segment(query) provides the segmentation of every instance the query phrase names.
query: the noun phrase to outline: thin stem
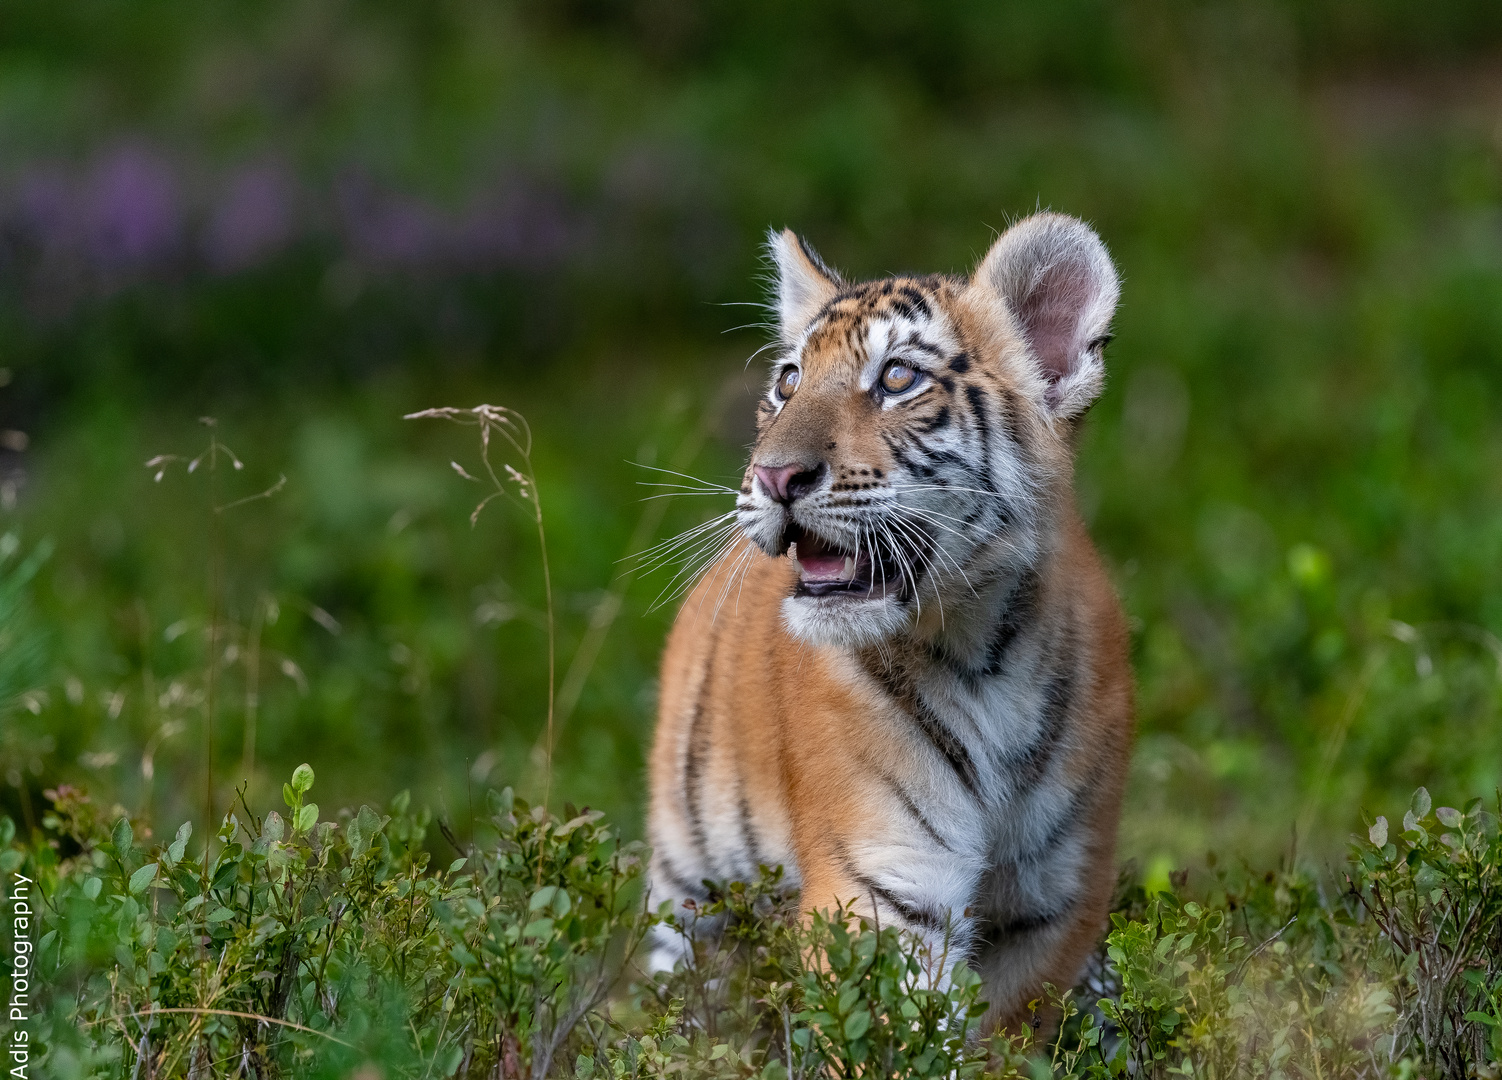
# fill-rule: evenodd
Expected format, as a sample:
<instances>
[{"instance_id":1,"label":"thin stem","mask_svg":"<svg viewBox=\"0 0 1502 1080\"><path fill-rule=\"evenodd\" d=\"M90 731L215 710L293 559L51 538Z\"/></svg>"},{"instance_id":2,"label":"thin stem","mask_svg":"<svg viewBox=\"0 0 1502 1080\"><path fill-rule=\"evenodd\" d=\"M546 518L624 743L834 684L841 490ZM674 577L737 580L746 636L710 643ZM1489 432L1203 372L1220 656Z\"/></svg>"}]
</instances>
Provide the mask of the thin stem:
<instances>
[{"instance_id":1,"label":"thin stem","mask_svg":"<svg viewBox=\"0 0 1502 1080\"><path fill-rule=\"evenodd\" d=\"M249 782L255 766L259 693L260 643L267 600L263 595L257 603L253 615L246 656L245 720L243 737L241 770L244 778Z\"/></svg>"},{"instance_id":2,"label":"thin stem","mask_svg":"<svg viewBox=\"0 0 1502 1080\"><path fill-rule=\"evenodd\" d=\"M210 623L206 662L205 737L205 779L206 845L212 844L215 828L213 780L213 759L216 678L222 577L223 537L221 516L216 509L219 501L219 478L217 468L219 446L216 433L211 430L211 440L208 458L210 481ZM207 873L208 860L206 852L205 869Z\"/></svg>"},{"instance_id":3,"label":"thin stem","mask_svg":"<svg viewBox=\"0 0 1502 1080\"><path fill-rule=\"evenodd\" d=\"M550 793L554 744L556 649L554 607L546 540L539 490L530 456L523 458L532 481L530 485L539 544L546 604L548 672L548 700L546 722L545 767L543 805L545 810L548 806Z\"/></svg>"}]
</instances>

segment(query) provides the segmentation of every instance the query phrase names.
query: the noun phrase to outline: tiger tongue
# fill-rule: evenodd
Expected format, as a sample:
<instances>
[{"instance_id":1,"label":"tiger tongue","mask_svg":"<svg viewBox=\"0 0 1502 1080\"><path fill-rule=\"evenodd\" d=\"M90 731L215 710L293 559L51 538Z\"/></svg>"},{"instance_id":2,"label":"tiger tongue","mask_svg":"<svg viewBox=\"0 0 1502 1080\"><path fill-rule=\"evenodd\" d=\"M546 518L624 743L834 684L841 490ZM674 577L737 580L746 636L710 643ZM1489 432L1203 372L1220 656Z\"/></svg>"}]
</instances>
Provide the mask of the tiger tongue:
<instances>
[{"instance_id":1,"label":"tiger tongue","mask_svg":"<svg viewBox=\"0 0 1502 1080\"><path fill-rule=\"evenodd\" d=\"M794 554L804 581L834 581L851 580L854 576L856 560L851 556L832 548L813 538L805 536L797 540Z\"/></svg>"}]
</instances>

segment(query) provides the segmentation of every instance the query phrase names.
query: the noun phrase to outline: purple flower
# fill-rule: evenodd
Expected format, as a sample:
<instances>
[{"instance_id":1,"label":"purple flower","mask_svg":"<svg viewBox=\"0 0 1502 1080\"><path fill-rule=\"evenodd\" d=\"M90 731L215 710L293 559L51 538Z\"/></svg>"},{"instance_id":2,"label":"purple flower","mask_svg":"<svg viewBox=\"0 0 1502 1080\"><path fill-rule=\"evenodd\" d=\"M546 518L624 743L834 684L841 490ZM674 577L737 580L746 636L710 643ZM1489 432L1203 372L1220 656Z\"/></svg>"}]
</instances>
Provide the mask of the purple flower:
<instances>
[{"instance_id":1,"label":"purple flower","mask_svg":"<svg viewBox=\"0 0 1502 1080\"><path fill-rule=\"evenodd\" d=\"M286 168L277 163L265 162L245 167L233 174L211 210L204 236L204 251L210 264L223 271L242 270L278 252L292 240L297 196L295 181Z\"/></svg>"},{"instance_id":2,"label":"purple flower","mask_svg":"<svg viewBox=\"0 0 1502 1080\"><path fill-rule=\"evenodd\" d=\"M89 243L97 260L106 266L142 264L162 259L174 250L180 237L183 211L177 178L169 162L140 146L124 146L103 157L86 183L81 215L88 231Z\"/></svg>"}]
</instances>

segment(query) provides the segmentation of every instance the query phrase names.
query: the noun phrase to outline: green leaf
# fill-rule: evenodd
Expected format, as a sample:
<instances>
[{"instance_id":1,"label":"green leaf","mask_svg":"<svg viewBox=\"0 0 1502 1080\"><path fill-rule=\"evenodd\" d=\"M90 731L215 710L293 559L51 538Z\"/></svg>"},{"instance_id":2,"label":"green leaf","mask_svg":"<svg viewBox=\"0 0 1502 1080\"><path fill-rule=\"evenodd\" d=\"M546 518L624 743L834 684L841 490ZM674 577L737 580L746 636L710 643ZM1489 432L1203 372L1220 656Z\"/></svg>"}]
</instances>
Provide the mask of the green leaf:
<instances>
[{"instance_id":1,"label":"green leaf","mask_svg":"<svg viewBox=\"0 0 1502 1080\"><path fill-rule=\"evenodd\" d=\"M384 817L367 805L362 804L359 809L354 820L359 824L361 833L366 839L368 843L373 843L376 837L381 831L390 818Z\"/></svg>"},{"instance_id":2,"label":"green leaf","mask_svg":"<svg viewBox=\"0 0 1502 1080\"><path fill-rule=\"evenodd\" d=\"M283 818L279 813L272 811L267 816L263 825L262 836L273 842L279 842L284 838L286 826Z\"/></svg>"},{"instance_id":3,"label":"green leaf","mask_svg":"<svg viewBox=\"0 0 1502 1080\"><path fill-rule=\"evenodd\" d=\"M854 1041L861 1038L870 1027L872 1018L869 1010L861 1009L851 1014L846 1020L843 1026L844 1037L849 1041Z\"/></svg>"},{"instance_id":4,"label":"green leaf","mask_svg":"<svg viewBox=\"0 0 1502 1080\"><path fill-rule=\"evenodd\" d=\"M292 789L300 795L310 790L314 783L314 772L310 764L304 763L296 768L292 776L291 785Z\"/></svg>"},{"instance_id":5,"label":"green leaf","mask_svg":"<svg viewBox=\"0 0 1502 1080\"><path fill-rule=\"evenodd\" d=\"M102 890L102 880L97 877L90 877L85 880L82 887L82 891L86 898L92 901L98 898Z\"/></svg>"},{"instance_id":6,"label":"green leaf","mask_svg":"<svg viewBox=\"0 0 1502 1080\"><path fill-rule=\"evenodd\" d=\"M1442 825L1448 828L1455 828L1460 826L1463 820L1463 816L1459 810L1446 806L1441 806L1435 812L1436 816Z\"/></svg>"},{"instance_id":7,"label":"green leaf","mask_svg":"<svg viewBox=\"0 0 1502 1080\"><path fill-rule=\"evenodd\" d=\"M1465 1019L1473 1022L1480 1023L1490 1027L1498 1027L1500 1022L1496 1017L1475 1011L1464 1014Z\"/></svg>"},{"instance_id":8,"label":"green leaf","mask_svg":"<svg viewBox=\"0 0 1502 1080\"><path fill-rule=\"evenodd\" d=\"M453 874L457 872L467 864L468 858L460 858L453 861L448 868L448 873Z\"/></svg>"},{"instance_id":9,"label":"green leaf","mask_svg":"<svg viewBox=\"0 0 1502 1080\"><path fill-rule=\"evenodd\" d=\"M169 845L168 852L169 860L174 864L181 861L186 851L186 846L192 833L192 822L184 822L177 831L174 841Z\"/></svg>"},{"instance_id":10,"label":"green leaf","mask_svg":"<svg viewBox=\"0 0 1502 1080\"><path fill-rule=\"evenodd\" d=\"M133 832L128 818L122 817L115 825L111 834L111 842L117 857L122 860L126 859L132 849L133 841Z\"/></svg>"},{"instance_id":11,"label":"green leaf","mask_svg":"<svg viewBox=\"0 0 1502 1080\"><path fill-rule=\"evenodd\" d=\"M237 880L240 867L239 861L231 859L222 863L215 872L210 889L217 890L228 888Z\"/></svg>"},{"instance_id":12,"label":"green leaf","mask_svg":"<svg viewBox=\"0 0 1502 1080\"><path fill-rule=\"evenodd\" d=\"M0 847L8 846L14 840L16 833L16 827L14 821L7 815L0 815Z\"/></svg>"},{"instance_id":13,"label":"green leaf","mask_svg":"<svg viewBox=\"0 0 1502 1080\"><path fill-rule=\"evenodd\" d=\"M1416 819L1421 819L1429 814L1432 804L1432 800L1426 788L1421 786L1414 793L1411 804L1411 808Z\"/></svg>"},{"instance_id":14,"label":"green leaf","mask_svg":"<svg viewBox=\"0 0 1502 1080\"><path fill-rule=\"evenodd\" d=\"M529 901L529 911L537 911L547 907L552 903L556 894L560 890L554 885L547 885L536 890L532 895Z\"/></svg>"},{"instance_id":15,"label":"green leaf","mask_svg":"<svg viewBox=\"0 0 1502 1080\"><path fill-rule=\"evenodd\" d=\"M236 912L230 908L225 906L221 906L210 912L206 917L206 921L210 923L218 923L228 921L235 918Z\"/></svg>"},{"instance_id":16,"label":"green leaf","mask_svg":"<svg viewBox=\"0 0 1502 1080\"><path fill-rule=\"evenodd\" d=\"M306 833L312 830L318 821L318 807L316 803L310 803L301 807L296 814L294 826L296 833Z\"/></svg>"},{"instance_id":17,"label":"green leaf","mask_svg":"<svg viewBox=\"0 0 1502 1080\"><path fill-rule=\"evenodd\" d=\"M1369 841L1374 847L1381 849L1386 845L1388 834L1388 822L1385 816L1378 816L1369 829L1368 835Z\"/></svg>"},{"instance_id":18,"label":"green leaf","mask_svg":"<svg viewBox=\"0 0 1502 1080\"><path fill-rule=\"evenodd\" d=\"M439 1075L447 1077L454 1074L463 1060L464 1048L462 1044L456 1042L445 1052L438 1065Z\"/></svg>"},{"instance_id":19,"label":"green leaf","mask_svg":"<svg viewBox=\"0 0 1502 1080\"><path fill-rule=\"evenodd\" d=\"M290 808L296 808L299 802L299 797L293 790L290 784L283 783L283 796L285 805Z\"/></svg>"},{"instance_id":20,"label":"green leaf","mask_svg":"<svg viewBox=\"0 0 1502 1080\"><path fill-rule=\"evenodd\" d=\"M158 863L149 863L136 870L129 879L128 890L131 895L137 895L144 891L156 878L158 871Z\"/></svg>"},{"instance_id":21,"label":"green leaf","mask_svg":"<svg viewBox=\"0 0 1502 1080\"><path fill-rule=\"evenodd\" d=\"M539 918L531 922L523 929L522 934L523 938L537 939L546 937L552 934L554 927L554 921L550 918Z\"/></svg>"},{"instance_id":22,"label":"green leaf","mask_svg":"<svg viewBox=\"0 0 1502 1080\"><path fill-rule=\"evenodd\" d=\"M8 875L19 869L25 863L25 853L17 849L7 849L0 852L0 873Z\"/></svg>"}]
</instances>

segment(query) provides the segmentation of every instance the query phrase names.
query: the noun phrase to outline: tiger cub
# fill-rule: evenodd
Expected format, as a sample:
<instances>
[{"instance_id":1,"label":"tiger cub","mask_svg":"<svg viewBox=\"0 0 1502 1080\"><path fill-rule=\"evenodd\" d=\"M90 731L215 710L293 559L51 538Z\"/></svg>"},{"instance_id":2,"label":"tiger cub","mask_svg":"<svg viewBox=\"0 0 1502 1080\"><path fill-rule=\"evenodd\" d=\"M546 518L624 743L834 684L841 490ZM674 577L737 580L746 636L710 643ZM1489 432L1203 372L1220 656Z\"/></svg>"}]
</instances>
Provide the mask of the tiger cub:
<instances>
[{"instance_id":1,"label":"tiger cub","mask_svg":"<svg viewBox=\"0 0 1502 1080\"><path fill-rule=\"evenodd\" d=\"M1116 879L1113 851L1134 719L1127 633L1116 596L1075 508L1071 483L1078 424L1104 384L1103 351L1120 286L1102 241L1080 220L1045 212L1020 221L999 237L970 277L930 276L847 283L791 231L770 235L781 351L758 409L758 432L734 512L741 539L701 578L679 613L663 659L658 730L651 758L651 884L655 901L705 898L704 880L755 878L759 866L781 864L809 910L843 903L924 936L934 956L967 959L982 975L992 1023L1017 1024L1044 982L1070 987L1102 930ZM664 934L653 963L670 966L682 940Z\"/></svg>"}]
</instances>

